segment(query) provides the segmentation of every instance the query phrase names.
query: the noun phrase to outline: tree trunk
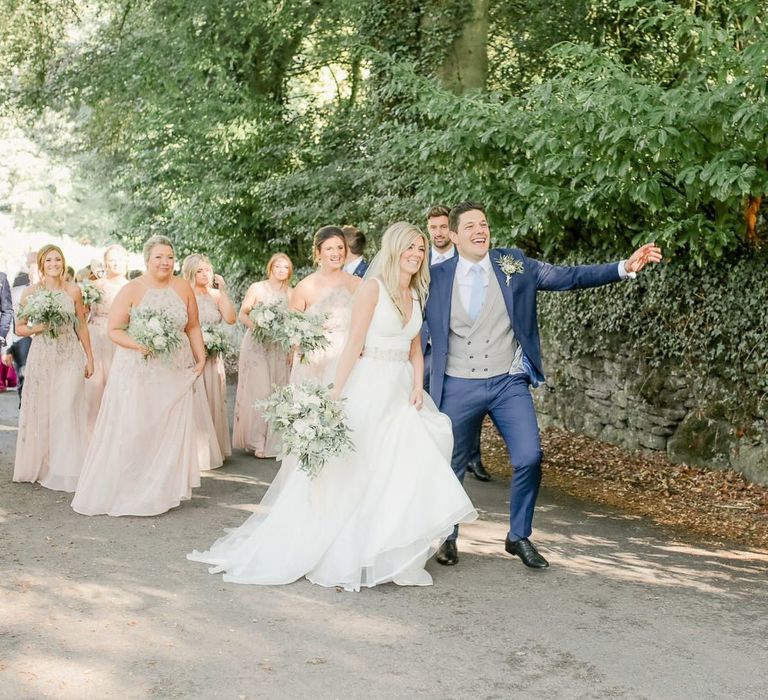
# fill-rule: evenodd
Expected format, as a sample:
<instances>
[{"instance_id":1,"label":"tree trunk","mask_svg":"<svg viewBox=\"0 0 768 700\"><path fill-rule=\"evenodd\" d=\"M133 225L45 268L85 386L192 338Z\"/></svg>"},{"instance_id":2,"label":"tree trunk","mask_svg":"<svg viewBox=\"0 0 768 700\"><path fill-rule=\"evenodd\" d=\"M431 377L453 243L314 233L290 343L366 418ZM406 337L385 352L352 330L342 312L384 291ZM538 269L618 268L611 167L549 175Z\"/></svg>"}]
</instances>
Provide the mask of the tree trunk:
<instances>
[{"instance_id":1,"label":"tree trunk","mask_svg":"<svg viewBox=\"0 0 768 700\"><path fill-rule=\"evenodd\" d=\"M461 32L450 47L439 71L439 75L442 85L456 94L462 94L471 90L485 90L488 70L487 48L489 21L489 0L471 0L471 11Z\"/></svg>"}]
</instances>

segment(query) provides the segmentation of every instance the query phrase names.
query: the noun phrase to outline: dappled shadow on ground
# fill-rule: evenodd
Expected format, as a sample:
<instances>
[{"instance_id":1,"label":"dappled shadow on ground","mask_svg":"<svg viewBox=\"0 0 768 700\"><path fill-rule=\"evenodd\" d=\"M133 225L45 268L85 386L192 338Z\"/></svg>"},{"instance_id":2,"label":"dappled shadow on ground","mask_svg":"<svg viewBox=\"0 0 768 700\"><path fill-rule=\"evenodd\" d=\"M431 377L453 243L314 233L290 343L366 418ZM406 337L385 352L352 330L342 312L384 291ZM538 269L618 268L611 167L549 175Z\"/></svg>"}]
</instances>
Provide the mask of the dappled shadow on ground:
<instances>
[{"instance_id":1,"label":"dappled shadow on ground","mask_svg":"<svg viewBox=\"0 0 768 700\"><path fill-rule=\"evenodd\" d=\"M303 580L285 587L226 585L203 565L185 560L187 551L206 548L228 527L237 526L255 509L278 469L273 460L256 460L239 453L223 468L207 474L190 502L156 518L85 518L69 509L70 496L28 485L0 484L6 536L0 583L0 694L12 698L177 698L302 697L327 688L326 697L424 697L564 697L556 689L569 688L575 697L641 697L642 693L616 687L617 680L598 671L614 636L630 627L642 646L668 632L667 614L683 600L681 637L668 643L671 661L692 644L689 631L708 625L712 607L720 602L732 616L730 637L708 628L694 654L720 654L736 640L760 648L750 635L760 633L739 610L756 610L768 562L768 553L710 548L670 541L643 520L597 508L586 510L543 494L533 538L553 565L548 572L531 572L503 552L507 515L503 505L507 487L501 482L467 484L483 519L462 528L460 566L446 568L429 561L435 587L418 589L384 585L355 595L315 586ZM471 664L458 665L446 683L444 659L456 659L477 648ZM526 657L524 678L515 651L522 640L537 652ZM654 674L637 662L634 671L651 688ZM564 686L552 685L553 663ZM601 648L597 653L580 653L585 644ZM549 619L542 634L542 616ZM701 613L688 600L699 602Z\"/></svg>"},{"instance_id":2,"label":"dappled shadow on ground","mask_svg":"<svg viewBox=\"0 0 768 700\"><path fill-rule=\"evenodd\" d=\"M758 595L768 596L764 585L768 571L768 552L748 549L728 549L677 543L647 534L649 526L644 525L644 535L637 534L633 523L643 523L639 517L595 511L582 512L578 523L569 518L561 506L549 504L541 508L538 517L538 525L532 538L552 566L577 576L598 576L610 580L666 588L676 588L734 598ZM504 552L503 545L507 527L503 513L485 514L487 518L463 527L460 548L468 554L512 558Z\"/></svg>"}]
</instances>

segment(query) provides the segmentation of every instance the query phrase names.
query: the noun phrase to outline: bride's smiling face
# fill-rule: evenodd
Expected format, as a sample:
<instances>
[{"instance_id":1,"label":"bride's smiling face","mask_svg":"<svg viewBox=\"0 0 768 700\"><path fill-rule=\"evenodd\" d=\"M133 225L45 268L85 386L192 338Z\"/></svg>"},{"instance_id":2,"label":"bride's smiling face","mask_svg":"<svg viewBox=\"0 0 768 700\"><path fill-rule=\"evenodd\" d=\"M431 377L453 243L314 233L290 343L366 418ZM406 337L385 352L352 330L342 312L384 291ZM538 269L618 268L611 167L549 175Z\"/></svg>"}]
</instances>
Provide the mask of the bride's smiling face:
<instances>
[{"instance_id":1,"label":"bride's smiling face","mask_svg":"<svg viewBox=\"0 0 768 700\"><path fill-rule=\"evenodd\" d=\"M335 236L324 241L317 252L317 261L322 268L329 270L337 270L342 268L346 259L347 251L346 242L340 238Z\"/></svg>"},{"instance_id":2,"label":"bride's smiling face","mask_svg":"<svg viewBox=\"0 0 768 700\"><path fill-rule=\"evenodd\" d=\"M422 266L426 253L426 246L423 238L419 235L411 242L409 246L400 256L400 270L409 275L413 275L417 273Z\"/></svg>"}]
</instances>

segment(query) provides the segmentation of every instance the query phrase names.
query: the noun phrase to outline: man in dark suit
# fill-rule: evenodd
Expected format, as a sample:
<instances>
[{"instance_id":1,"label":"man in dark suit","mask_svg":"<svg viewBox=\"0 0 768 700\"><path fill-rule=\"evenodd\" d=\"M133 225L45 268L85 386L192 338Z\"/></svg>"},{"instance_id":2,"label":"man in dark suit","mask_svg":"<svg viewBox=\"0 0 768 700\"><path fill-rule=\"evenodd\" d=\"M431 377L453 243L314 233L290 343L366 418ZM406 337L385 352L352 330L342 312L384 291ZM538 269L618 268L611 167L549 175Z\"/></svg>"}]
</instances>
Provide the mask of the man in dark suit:
<instances>
[{"instance_id":1,"label":"man in dark suit","mask_svg":"<svg viewBox=\"0 0 768 700\"><path fill-rule=\"evenodd\" d=\"M450 209L443 205L433 205L427 212L427 227L431 244L429 254L430 266L434 266L449 260L456 255L456 249L449 235L449 217ZM473 449L465 470L472 473L478 481L491 481L491 476L484 467L481 457L481 441L482 423L476 437ZM424 357L424 369L425 373L424 384L425 391L429 392L429 377L431 357L431 346L429 342L425 323L425 328L422 338L422 349Z\"/></svg>"},{"instance_id":2,"label":"man in dark suit","mask_svg":"<svg viewBox=\"0 0 768 700\"><path fill-rule=\"evenodd\" d=\"M462 482L478 429L485 415L489 413L506 445L514 469L510 493L510 525L504 549L531 568L546 568L549 564L530 541L534 509L541 478L541 446L530 386L544 381L535 298L539 290L556 291L602 286L634 275L649 263L661 261L661 250L651 243L641 247L627 260L600 265L556 266L528 258L518 248L490 249L490 232L482 203L462 202L452 209L449 218L451 238L459 255L431 269L430 293L425 308L432 346L430 393L439 409L451 418L454 437L452 468ZM438 551L435 560L444 565L457 564L458 526Z\"/></svg>"},{"instance_id":3,"label":"man in dark suit","mask_svg":"<svg viewBox=\"0 0 768 700\"><path fill-rule=\"evenodd\" d=\"M348 273L362 278L367 270L369 265L364 256L366 241L365 236L356 226L346 225L341 227L347 242L348 254L345 261L344 270Z\"/></svg>"}]
</instances>

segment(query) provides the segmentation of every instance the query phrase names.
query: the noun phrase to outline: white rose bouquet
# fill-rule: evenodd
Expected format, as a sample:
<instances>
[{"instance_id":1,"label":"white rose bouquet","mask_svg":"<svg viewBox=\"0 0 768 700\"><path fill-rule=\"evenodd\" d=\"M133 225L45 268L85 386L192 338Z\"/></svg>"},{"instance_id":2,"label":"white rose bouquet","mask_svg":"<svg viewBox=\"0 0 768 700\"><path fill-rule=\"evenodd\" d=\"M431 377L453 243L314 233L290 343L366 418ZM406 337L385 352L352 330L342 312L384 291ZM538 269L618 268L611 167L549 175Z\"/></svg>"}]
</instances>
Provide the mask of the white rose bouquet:
<instances>
[{"instance_id":1,"label":"white rose bouquet","mask_svg":"<svg viewBox=\"0 0 768 700\"><path fill-rule=\"evenodd\" d=\"M262 410L265 419L275 431L281 433L283 457L288 454L294 455L298 461L298 468L305 472L309 478L316 478L331 457L343 455L354 449L341 401L332 399L327 388L311 382L306 382L299 385L289 385L279 388L267 399L256 403L256 407Z\"/></svg>"},{"instance_id":2,"label":"white rose bouquet","mask_svg":"<svg viewBox=\"0 0 768 700\"><path fill-rule=\"evenodd\" d=\"M289 312L278 334L278 343L286 349L297 348L302 363L308 362L308 354L316 350L322 350L328 347L329 343L325 326L328 319L328 314L309 314L295 311Z\"/></svg>"},{"instance_id":3,"label":"white rose bouquet","mask_svg":"<svg viewBox=\"0 0 768 700\"><path fill-rule=\"evenodd\" d=\"M85 281L80 284L82 295L83 305L90 307L94 304L100 303L103 298L103 292L89 281Z\"/></svg>"},{"instance_id":4,"label":"white rose bouquet","mask_svg":"<svg viewBox=\"0 0 768 700\"><path fill-rule=\"evenodd\" d=\"M230 349L230 344L229 339L225 331L220 324L202 327L202 333L206 354L210 356L226 355Z\"/></svg>"},{"instance_id":5,"label":"white rose bouquet","mask_svg":"<svg viewBox=\"0 0 768 700\"><path fill-rule=\"evenodd\" d=\"M130 321L127 330L128 334L138 343L149 349L145 358L154 357L168 357L180 347L182 342L181 334L173 320L162 310L149 308L139 309L134 308L131 312Z\"/></svg>"},{"instance_id":6,"label":"white rose bouquet","mask_svg":"<svg viewBox=\"0 0 768 700\"><path fill-rule=\"evenodd\" d=\"M44 325L43 335L52 338L57 338L62 328L75 325L76 319L75 314L65 309L61 300L61 295L46 289L42 289L31 294L19 308L19 317L27 320L29 326Z\"/></svg>"},{"instance_id":7,"label":"white rose bouquet","mask_svg":"<svg viewBox=\"0 0 768 700\"><path fill-rule=\"evenodd\" d=\"M262 344L279 344L277 339L280 335L280 330L289 312L282 300L276 300L271 302L263 302L255 305L249 313L249 318L253 324L252 333L255 339Z\"/></svg>"}]
</instances>

